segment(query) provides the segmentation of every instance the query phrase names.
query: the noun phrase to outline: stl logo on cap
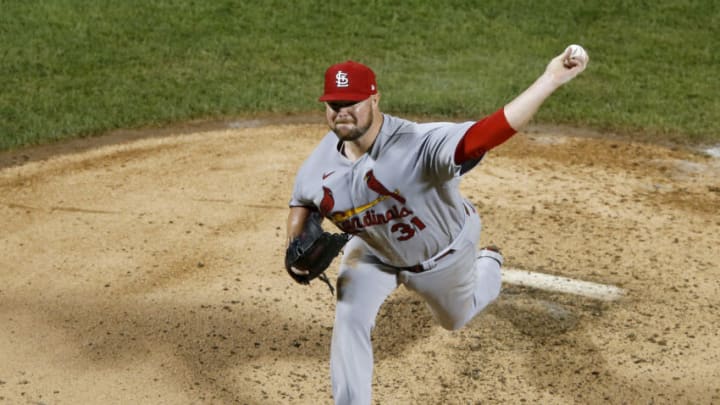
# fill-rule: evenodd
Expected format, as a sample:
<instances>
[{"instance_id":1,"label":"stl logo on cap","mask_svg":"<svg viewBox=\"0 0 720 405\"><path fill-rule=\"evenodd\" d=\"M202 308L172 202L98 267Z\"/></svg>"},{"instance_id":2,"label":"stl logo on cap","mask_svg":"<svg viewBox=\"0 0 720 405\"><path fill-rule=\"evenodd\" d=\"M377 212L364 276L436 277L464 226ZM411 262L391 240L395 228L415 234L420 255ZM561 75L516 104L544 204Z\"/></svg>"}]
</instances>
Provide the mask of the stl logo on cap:
<instances>
[{"instance_id":1,"label":"stl logo on cap","mask_svg":"<svg viewBox=\"0 0 720 405\"><path fill-rule=\"evenodd\" d=\"M349 85L349 81L347 73L340 71L338 71L335 77L336 81L336 86L339 87L348 87Z\"/></svg>"},{"instance_id":2,"label":"stl logo on cap","mask_svg":"<svg viewBox=\"0 0 720 405\"><path fill-rule=\"evenodd\" d=\"M330 66L325 73L325 81L324 92L319 101L361 101L377 93L377 86L374 72L368 67L360 63L352 61L348 61Z\"/></svg>"}]
</instances>

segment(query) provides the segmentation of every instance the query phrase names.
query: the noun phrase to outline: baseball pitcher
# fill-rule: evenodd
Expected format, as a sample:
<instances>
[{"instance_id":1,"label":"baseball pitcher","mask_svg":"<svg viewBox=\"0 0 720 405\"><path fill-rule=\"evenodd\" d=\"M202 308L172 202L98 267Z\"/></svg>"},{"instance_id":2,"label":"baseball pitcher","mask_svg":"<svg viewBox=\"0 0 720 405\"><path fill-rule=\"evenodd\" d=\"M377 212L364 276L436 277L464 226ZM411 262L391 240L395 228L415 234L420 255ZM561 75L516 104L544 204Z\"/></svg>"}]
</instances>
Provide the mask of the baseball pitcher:
<instances>
[{"instance_id":1,"label":"baseball pitcher","mask_svg":"<svg viewBox=\"0 0 720 405\"><path fill-rule=\"evenodd\" d=\"M330 361L333 395L336 404L370 404L373 363L371 332L380 306L398 286L403 285L421 296L440 325L449 330L461 328L500 294L503 257L496 247L477 249L482 225L477 210L459 191L462 175L476 166L489 150L501 144L526 125L546 98L585 69L589 60L587 53L578 45L572 45L548 63L545 71L532 85L504 107L476 122L452 123L418 123L381 113L380 96L373 71L363 64L348 61L330 66L325 73L324 94L318 99L325 103L326 117L330 130L298 171L289 205L290 209L287 225L288 245L285 263L287 272L298 282L305 284L318 277L327 281L324 272L334 257L343 251L336 287L337 300ZM340 230L336 233L324 232L320 225L325 217Z\"/></svg>"}]
</instances>

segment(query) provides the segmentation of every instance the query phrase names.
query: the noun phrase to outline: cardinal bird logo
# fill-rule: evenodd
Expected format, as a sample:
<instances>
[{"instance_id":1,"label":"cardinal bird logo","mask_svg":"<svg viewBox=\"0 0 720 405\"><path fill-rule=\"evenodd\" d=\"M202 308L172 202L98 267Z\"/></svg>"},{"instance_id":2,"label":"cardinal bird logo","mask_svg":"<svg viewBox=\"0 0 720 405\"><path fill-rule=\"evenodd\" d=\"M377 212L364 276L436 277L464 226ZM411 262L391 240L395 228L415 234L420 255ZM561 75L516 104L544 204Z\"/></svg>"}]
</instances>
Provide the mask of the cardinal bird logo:
<instances>
[{"instance_id":1,"label":"cardinal bird logo","mask_svg":"<svg viewBox=\"0 0 720 405\"><path fill-rule=\"evenodd\" d=\"M392 192L387 189L375 176L372 169L365 174L364 178L369 188L382 196L386 196L390 197L403 204L405 204L406 200L402 195L400 195L398 190Z\"/></svg>"},{"instance_id":2,"label":"cardinal bird logo","mask_svg":"<svg viewBox=\"0 0 720 405\"><path fill-rule=\"evenodd\" d=\"M327 216L332 210L334 208L335 202L332 192L329 188L323 186L323 197L320 203L319 207L320 211L323 216Z\"/></svg>"}]
</instances>

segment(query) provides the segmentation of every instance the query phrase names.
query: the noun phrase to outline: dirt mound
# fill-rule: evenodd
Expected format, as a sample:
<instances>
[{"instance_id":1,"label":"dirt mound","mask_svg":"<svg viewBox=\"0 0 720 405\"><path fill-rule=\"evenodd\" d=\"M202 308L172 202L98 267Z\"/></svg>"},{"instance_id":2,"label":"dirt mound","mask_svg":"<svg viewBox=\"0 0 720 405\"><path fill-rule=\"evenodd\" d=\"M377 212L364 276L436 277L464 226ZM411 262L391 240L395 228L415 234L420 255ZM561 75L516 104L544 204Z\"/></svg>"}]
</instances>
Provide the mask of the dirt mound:
<instances>
[{"instance_id":1,"label":"dirt mound","mask_svg":"<svg viewBox=\"0 0 720 405\"><path fill-rule=\"evenodd\" d=\"M325 131L324 126L289 123L283 125L218 129L76 147L38 159L27 151L8 157L0 172L0 324L0 402L69 404L86 403L217 403L266 404L331 402L328 362L334 300L322 282L304 288L291 281L282 268L286 207L296 170ZM479 208L484 224L482 242L502 246L508 266L622 287L627 293L620 301L608 302L505 284L501 298L461 331L447 332L436 325L420 298L400 288L381 309L374 335L376 359L374 400L379 404L494 403L720 403L720 338L717 326L720 322L720 165L718 159L652 145L542 133L522 133L495 151L463 181L462 189Z\"/></svg>"}]
</instances>

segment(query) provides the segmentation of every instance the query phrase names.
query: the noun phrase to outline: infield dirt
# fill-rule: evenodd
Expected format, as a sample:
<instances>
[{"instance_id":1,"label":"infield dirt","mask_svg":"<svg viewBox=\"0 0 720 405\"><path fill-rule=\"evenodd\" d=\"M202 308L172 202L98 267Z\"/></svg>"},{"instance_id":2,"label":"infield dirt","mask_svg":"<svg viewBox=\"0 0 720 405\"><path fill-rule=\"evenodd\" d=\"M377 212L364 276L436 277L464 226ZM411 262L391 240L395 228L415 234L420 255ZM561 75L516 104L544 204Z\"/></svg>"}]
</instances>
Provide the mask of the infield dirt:
<instances>
[{"instance_id":1,"label":"infield dirt","mask_svg":"<svg viewBox=\"0 0 720 405\"><path fill-rule=\"evenodd\" d=\"M287 205L296 169L326 131L324 125L253 121L202 130L157 130L154 137L118 135L0 154L0 404L331 404L328 364L335 300L320 281L306 287L293 283L283 268ZM478 206L484 225L481 242L502 246L508 266L622 287L627 295L611 302L505 285L499 299L461 331L449 332L437 326L421 299L400 287L381 309L373 335L375 352L374 402L378 404L599 404L720 403L720 160L684 149L534 129L520 134L489 154L485 161L463 179L462 190ZM328 274L335 279L337 259Z\"/></svg>"}]
</instances>

